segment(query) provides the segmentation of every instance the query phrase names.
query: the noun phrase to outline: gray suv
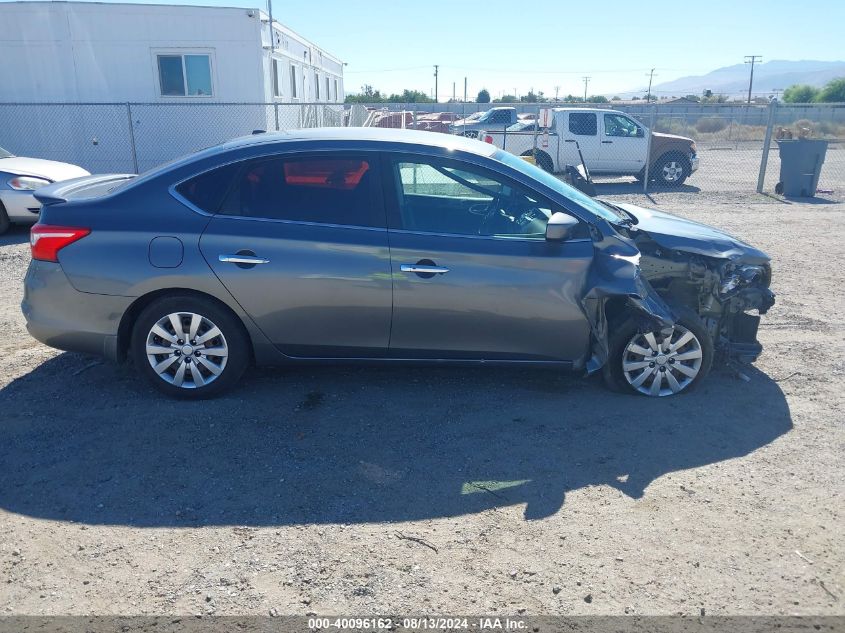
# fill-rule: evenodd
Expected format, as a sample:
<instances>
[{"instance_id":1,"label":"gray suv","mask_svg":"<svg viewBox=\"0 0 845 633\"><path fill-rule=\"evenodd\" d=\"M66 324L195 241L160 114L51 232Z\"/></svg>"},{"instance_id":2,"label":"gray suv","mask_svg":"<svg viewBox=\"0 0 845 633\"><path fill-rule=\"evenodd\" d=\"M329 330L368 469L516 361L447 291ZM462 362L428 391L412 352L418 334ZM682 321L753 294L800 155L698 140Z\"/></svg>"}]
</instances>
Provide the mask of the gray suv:
<instances>
[{"instance_id":1,"label":"gray suv","mask_svg":"<svg viewBox=\"0 0 845 633\"><path fill-rule=\"evenodd\" d=\"M359 361L388 363L531 364L603 374L612 388L661 397L688 390L704 378L715 358L753 361L762 350L755 338L760 315L772 305L769 259L764 253L712 228L652 210L592 199L519 158L476 140L413 131L366 128L307 130L283 134L258 134L208 149L138 176L114 175L84 177L38 189L42 219L31 231L32 254L22 307L30 334L51 347L130 360L156 387L171 395L196 398L213 395L235 384L249 364L333 363Z\"/></svg>"}]
</instances>

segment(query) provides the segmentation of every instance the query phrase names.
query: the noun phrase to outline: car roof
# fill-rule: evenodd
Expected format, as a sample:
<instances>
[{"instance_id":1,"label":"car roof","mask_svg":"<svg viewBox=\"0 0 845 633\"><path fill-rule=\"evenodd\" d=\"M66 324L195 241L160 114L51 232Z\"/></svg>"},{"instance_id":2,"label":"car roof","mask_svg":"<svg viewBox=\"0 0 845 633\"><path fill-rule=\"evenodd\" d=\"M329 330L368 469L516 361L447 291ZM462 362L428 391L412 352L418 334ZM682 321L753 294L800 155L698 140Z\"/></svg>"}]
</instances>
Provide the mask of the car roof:
<instances>
[{"instance_id":1,"label":"car roof","mask_svg":"<svg viewBox=\"0 0 845 633\"><path fill-rule=\"evenodd\" d=\"M210 153L223 152L266 144L273 144L291 142L309 142L340 141L351 142L358 141L370 145L379 143L421 146L466 152L482 156L490 156L497 150L494 145L465 137L417 130L380 128L376 127L327 127L323 128L311 128L281 132L260 132L249 136L237 138L206 150Z\"/></svg>"},{"instance_id":2,"label":"car roof","mask_svg":"<svg viewBox=\"0 0 845 633\"><path fill-rule=\"evenodd\" d=\"M323 149L338 141L346 147L368 151L383 149L387 151L415 148L421 148L437 150L458 151L489 158L499 150L495 145L460 136L428 131L392 129L369 127L329 127L301 129L284 132L256 132L251 135L237 138L175 159L152 168L126 184L126 188L133 188L171 172L233 151L255 149L260 153L264 146L274 146L280 150L288 143L295 144L297 150L308 151L308 145L313 144L313 150ZM353 146L356 142L361 144L360 149Z\"/></svg>"}]
</instances>

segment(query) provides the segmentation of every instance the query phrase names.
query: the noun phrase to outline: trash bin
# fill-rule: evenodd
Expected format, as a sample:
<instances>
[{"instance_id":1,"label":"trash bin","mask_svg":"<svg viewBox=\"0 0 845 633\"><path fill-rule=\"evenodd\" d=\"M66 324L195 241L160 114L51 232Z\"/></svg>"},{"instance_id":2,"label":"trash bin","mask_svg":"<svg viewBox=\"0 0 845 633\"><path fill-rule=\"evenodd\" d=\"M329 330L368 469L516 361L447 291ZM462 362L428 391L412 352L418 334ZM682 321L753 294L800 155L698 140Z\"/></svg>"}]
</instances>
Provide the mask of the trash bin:
<instances>
[{"instance_id":1,"label":"trash bin","mask_svg":"<svg viewBox=\"0 0 845 633\"><path fill-rule=\"evenodd\" d=\"M807 139L785 139L777 140L781 164L780 171L780 181L776 187L776 192L788 196L813 197L816 191L821 169L825 159L828 144L827 140Z\"/></svg>"}]
</instances>

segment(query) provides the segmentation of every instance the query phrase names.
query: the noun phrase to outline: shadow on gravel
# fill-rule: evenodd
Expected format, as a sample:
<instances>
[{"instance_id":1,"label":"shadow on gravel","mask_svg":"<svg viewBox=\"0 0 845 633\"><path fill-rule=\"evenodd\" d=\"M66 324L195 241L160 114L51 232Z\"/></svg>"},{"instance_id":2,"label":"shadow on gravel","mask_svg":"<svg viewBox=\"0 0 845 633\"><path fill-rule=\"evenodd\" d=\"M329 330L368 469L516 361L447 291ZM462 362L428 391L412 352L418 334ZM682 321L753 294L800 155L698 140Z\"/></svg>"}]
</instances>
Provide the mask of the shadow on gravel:
<instances>
[{"instance_id":1,"label":"shadow on gravel","mask_svg":"<svg viewBox=\"0 0 845 633\"><path fill-rule=\"evenodd\" d=\"M594 182L597 195L643 194L643 186L641 182L634 181L630 182L600 182ZM652 185L649 186L648 194L671 193L701 193L701 188L686 184L672 187L663 187Z\"/></svg>"},{"instance_id":2,"label":"shadow on gravel","mask_svg":"<svg viewBox=\"0 0 845 633\"><path fill-rule=\"evenodd\" d=\"M9 229L7 233L0 235L0 246L5 246L25 243L29 242L30 236L30 226L13 225Z\"/></svg>"},{"instance_id":3,"label":"shadow on gravel","mask_svg":"<svg viewBox=\"0 0 845 633\"><path fill-rule=\"evenodd\" d=\"M636 499L647 495L647 485L664 474L748 455L791 430L791 414L778 384L752 368L748 383L716 371L698 391L671 399L653 399L609 393L596 381L546 370L504 369L313 367L274 371L252 370L233 394L206 403L167 400L136 379L131 369L97 362L75 354L61 354L0 390L0 508L37 518L129 526L276 525L400 521L455 516L523 503L527 520L566 511L565 493L587 486L607 484Z\"/></svg>"}]
</instances>

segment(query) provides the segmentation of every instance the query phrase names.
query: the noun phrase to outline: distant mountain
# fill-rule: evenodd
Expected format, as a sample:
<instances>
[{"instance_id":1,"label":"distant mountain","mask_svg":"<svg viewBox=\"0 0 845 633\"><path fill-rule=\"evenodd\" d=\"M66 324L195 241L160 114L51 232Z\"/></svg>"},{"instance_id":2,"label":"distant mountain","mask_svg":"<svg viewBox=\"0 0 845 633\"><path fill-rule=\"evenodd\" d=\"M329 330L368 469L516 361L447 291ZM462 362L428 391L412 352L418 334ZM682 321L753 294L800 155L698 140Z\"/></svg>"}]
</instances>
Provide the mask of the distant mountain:
<instances>
[{"instance_id":1,"label":"distant mountain","mask_svg":"<svg viewBox=\"0 0 845 633\"><path fill-rule=\"evenodd\" d=\"M799 61L775 60L755 65L753 94L770 95L773 89L784 89L794 84L808 84L819 88L832 79L845 76L845 61L815 61L811 60ZM705 75L684 77L652 86L653 94L660 96L683 96L689 94L701 95L704 90L710 90L715 94L723 94L729 97L747 95L750 67L746 64L737 64L715 70ZM647 85L641 88L623 94L642 96L647 90Z\"/></svg>"}]
</instances>

